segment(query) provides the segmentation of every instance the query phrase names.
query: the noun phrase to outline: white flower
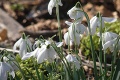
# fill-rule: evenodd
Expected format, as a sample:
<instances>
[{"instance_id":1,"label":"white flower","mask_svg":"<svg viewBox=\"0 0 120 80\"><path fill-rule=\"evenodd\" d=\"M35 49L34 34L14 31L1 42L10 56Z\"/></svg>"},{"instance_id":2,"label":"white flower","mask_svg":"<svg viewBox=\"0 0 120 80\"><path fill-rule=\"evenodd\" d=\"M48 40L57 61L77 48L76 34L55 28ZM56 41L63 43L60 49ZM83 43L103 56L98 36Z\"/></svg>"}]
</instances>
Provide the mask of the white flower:
<instances>
[{"instance_id":1,"label":"white flower","mask_svg":"<svg viewBox=\"0 0 120 80\"><path fill-rule=\"evenodd\" d=\"M21 58L27 53L27 47L29 47L29 49L32 49L32 44L28 38L26 37L25 39L21 38L14 44L13 49L14 51L18 49L16 48L19 48L19 54Z\"/></svg>"},{"instance_id":2,"label":"white flower","mask_svg":"<svg viewBox=\"0 0 120 80\"><path fill-rule=\"evenodd\" d=\"M33 48L34 50L38 47L44 44L45 43L39 40L38 40L34 42L36 43L33 44Z\"/></svg>"},{"instance_id":3,"label":"white flower","mask_svg":"<svg viewBox=\"0 0 120 80\"><path fill-rule=\"evenodd\" d=\"M68 32L64 34L64 38L66 45L70 44L68 45L74 45L72 44L76 42L77 45L81 44L80 43L80 35L79 34L75 34L76 40L74 37L70 37L70 35L68 33Z\"/></svg>"},{"instance_id":4,"label":"white flower","mask_svg":"<svg viewBox=\"0 0 120 80\"><path fill-rule=\"evenodd\" d=\"M71 54L69 54L66 56L66 60L71 63L75 65L74 66L78 69L80 69L80 63L77 59L76 57Z\"/></svg>"},{"instance_id":5,"label":"white flower","mask_svg":"<svg viewBox=\"0 0 120 80\"><path fill-rule=\"evenodd\" d=\"M68 22L65 22L68 26L69 24L71 26L68 28L69 34L70 32L70 37L73 37L74 34L82 34L86 33L87 35L87 29L83 24L79 23L72 23L70 24L70 21L68 25L68 23Z\"/></svg>"},{"instance_id":6,"label":"white flower","mask_svg":"<svg viewBox=\"0 0 120 80\"><path fill-rule=\"evenodd\" d=\"M83 24L79 23L73 23L66 21L65 23L71 27L68 28L68 32L64 34L64 37L66 45L70 44L71 42L74 43L76 42L78 46L80 43L80 39L81 37L80 36L85 33L87 34L87 29ZM69 34L68 35L68 33L69 33Z\"/></svg>"},{"instance_id":7,"label":"white flower","mask_svg":"<svg viewBox=\"0 0 120 80\"><path fill-rule=\"evenodd\" d=\"M99 28L101 23L98 17L96 16L94 16L94 17L90 19L90 22L91 34L94 35L96 31L96 29L98 26ZM102 27L104 27L104 22L110 22L108 23L114 22L118 19L112 18L102 17Z\"/></svg>"},{"instance_id":8,"label":"white flower","mask_svg":"<svg viewBox=\"0 0 120 80\"><path fill-rule=\"evenodd\" d=\"M6 58L6 56L3 57L3 61L10 64L14 70L14 71L17 70L18 70L17 63L18 62L15 62L14 58L12 58L9 54Z\"/></svg>"},{"instance_id":9,"label":"white flower","mask_svg":"<svg viewBox=\"0 0 120 80\"><path fill-rule=\"evenodd\" d=\"M115 38L115 39L107 41L103 46L103 50L106 50L108 47L112 53L113 52L116 44L117 47L119 51L120 49L120 39L117 43L117 38Z\"/></svg>"},{"instance_id":10,"label":"white flower","mask_svg":"<svg viewBox=\"0 0 120 80\"><path fill-rule=\"evenodd\" d=\"M13 70L12 65L11 67L8 63L2 62L0 62L0 80L7 80L8 75L8 71L12 76L14 79L15 75L15 74Z\"/></svg>"},{"instance_id":11,"label":"white flower","mask_svg":"<svg viewBox=\"0 0 120 80\"><path fill-rule=\"evenodd\" d=\"M114 39L118 37L118 34L111 32L106 32L104 33L103 34L103 43L107 43L106 42Z\"/></svg>"},{"instance_id":12,"label":"white flower","mask_svg":"<svg viewBox=\"0 0 120 80\"><path fill-rule=\"evenodd\" d=\"M32 56L36 57L37 58L37 62L40 63L41 63L46 60L48 60L50 62L54 60L56 58L57 54L53 47L50 45L52 43L50 41L46 41L44 45L41 46L41 48L37 47L33 52L27 53L27 54L23 56L22 60L24 60ZM58 45L57 43L57 47L61 47L63 43L59 43Z\"/></svg>"},{"instance_id":13,"label":"white flower","mask_svg":"<svg viewBox=\"0 0 120 80\"><path fill-rule=\"evenodd\" d=\"M113 52L114 48L118 35L118 34L111 32L106 32L102 34L102 40L103 50L106 50L108 47L112 53ZM99 33L98 36L100 37ZM119 44L119 43L118 42L118 44Z\"/></svg>"},{"instance_id":14,"label":"white flower","mask_svg":"<svg viewBox=\"0 0 120 80\"><path fill-rule=\"evenodd\" d=\"M51 16L53 7L56 7L57 4L61 6L63 5L61 1L62 0L50 0L49 4L48 5L48 11Z\"/></svg>"},{"instance_id":15,"label":"white flower","mask_svg":"<svg viewBox=\"0 0 120 80\"><path fill-rule=\"evenodd\" d=\"M78 20L80 22L81 22L84 16L84 14L81 10L80 12L80 8L77 8L75 5L74 7L70 9L67 13L71 19Z\"/></svg>"},{"instance_id":16,"label":"white flower","mask_svg":"<svg viewBox=\"0 0 120 80\"><path fill-rule=\"evenodd\" d=\"M115 33L111 32L107 32L103 33L103 50L106 50L109 46L110 51L113 52L114 48L117 38L119 35ZM118 44L119 46L119 41Z\"/></svg>"}]
</instances>

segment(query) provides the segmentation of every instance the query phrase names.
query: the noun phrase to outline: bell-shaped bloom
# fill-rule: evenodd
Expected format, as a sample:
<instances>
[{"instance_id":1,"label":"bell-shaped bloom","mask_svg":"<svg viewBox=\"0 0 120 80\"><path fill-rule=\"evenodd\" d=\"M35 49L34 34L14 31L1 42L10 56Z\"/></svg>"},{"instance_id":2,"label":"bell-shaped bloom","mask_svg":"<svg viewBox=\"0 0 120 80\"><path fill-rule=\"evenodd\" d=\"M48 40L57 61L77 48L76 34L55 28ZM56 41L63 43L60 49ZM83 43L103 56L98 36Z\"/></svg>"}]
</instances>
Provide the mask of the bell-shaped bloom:
<instances>
[{"instance_id":1,"label":"bell-shaped bloom","mask_svg":"<svg viewBox=\"0 0 120 80\"><path fill-rule=\"evenodd\" d=\"M106 50L108 47L112 53L113 52L115 47L115 44L120 51L120 39L117 43L117 38L115 38L115 39L107 41L103 46L103 50Z\"/></svg>"},{"instance_id":2,"label":"bell-shaped bloom","mask_svg":"<svg viewBox=\"0 0 120 80\"><path fill-rule=\"evenodd\" d=\"M79 9L81 8L77 8L75 5L74 7L70 9L67 13L71 19L78 20L78 22L81 22L84 16L84 13Z\"/></svg>"},{"instance_id":3,"label":"bell-shaped bloom","mask_svg":"<svg viewBox=\"0 0 120 80\"><path fill-rule=\"evenodd\" d=\"M73 43L76 43L78 45L80 44L80 34L75 34L75 36L74 37L70 37L69 33L67 32L64 34L64 40L65 40L66 45L73 45ZM74 38L74 37L76 37Z\"/></svg>"},{"instance_id":4,"label":"bell-shaped bloom","mask_svg":"<svg viewBox=\"0 0 120 80\"><path fill-rule=\"evenodd\" d=\"M88 34L87 29L83 24L79 23L71 23L71 25L69 21L69 24L68 21L64 22L68 25L70 25L70 26L68 29L70 36L71 37L73 37L74 34L82 34L86 33L87 35L87 32Z\"/></svg>"},{"instance_id":5,"label":"bell-shaped bloom","mask_svg":"<svg viewBox=\"0 0 120 80\"><path fill-rule=\"evenodd\" d=\"M32 44L28 38L26 37L25 39L21 38L14 44L13 49L14 51L18 49L17 48L19 49L19 54L21 58L27 53L27 52L28 47L31 51L32 49Z\"/></svg>"},{"instance_id":6,"label":"bell-shaped bloom","mask_svg":"<svg viewBox=\"0 0 120 80\"><path fill-rule=\"evenodd\" d=\"M49 4L48 5L48 11L51 16L53 7L57 7L55 6L58 5L62 6L63 5L61 1L62 0L50 0Z\"/></svg>"},{"instance_id":7,"label":"bell-shaped bloom","mask_svg":"<svg viewBox=\"0 0 120 80\"><path fill-rule=\"evenodd\" d=\"M77 59L76 57L71 54L69 54L66 56L66 60L71 63L72 63L73 66L71 67L75 66L77 68L75 69L80 69L80 63Z\"/></svg>"},{"instance_id":8,"label":"bell-shaped bloom","mask_svg":"<svg viewBox=\"0 0 120 80\"><path fill-rule=\"evenodd\" d=\"M111 32L107 32L103 33L103 43L107 42L108 41L112 40L118 37L119 35L115 33Z\"/></svg>"},{"instance_id":9,"label":"bell-shaped bloom","mask_svg":"<svg viewBox=\"0 0 120 80\"><path fill-rule=\"evenodd\" d=\"M26 54L22 57L22 60L24 60L32 56L36 57L37 58L37 62L40 63L45 62L43 61L48 60L50 62L54 60L56 58L57 54L53 47L50 45L52 43L50 41L46 41L44 45L41 46L41 48L37 47L34 51ZM61 47L63 43L59 43L57 46L57 47Z\"/></svg>"},{"instance_id":10,"label":"bell-shaped bloom","mask_svg":"<svg viewBox=\"0 0 120 80\"><path fill-rule=\"evenodd\" d=\"M114 50L114 46L116 42L118 35L118 34L111 32L106 32L102 34L102 40L103 50L107 50L105 49L109 48L111 52ZM98 36L101 36L99 34L98 32Z\"/></svg>"},{"instance_id":11,"label":"bell-shaped bloom","mask_svg":"<svg viewBox=\"0 0 120 80\"><path fill-rule=\"evenodd\" d=\"M98 26L99 28L101 23L98 17L96 16L94 16L94 17L90 19L90 23L91 35L94 35L96 31L96 29ZM104 22L108 22L111 23L116 21L117 19L114 18L102 17L102 29L104 26Z\"/></svg>"},{"instance_id":12,"label":"bell-shaped bloom","mask_svg":"<svg viewBox=\"0 0 120 80\"><path fill-rule=\"evenodd\" d=\"M38 47L42 46L44 43L43 41L38 40L34 42L36 43L33 44L33 48L34 50Z\"/></svg>"},{"instance_id":13,"label":"bell-shaped bloom","mask_svg":"<svg viewBox=\"0 0 120 80\"><path fill-rule=\"evenodd\" d=\"M11 74L14 79L15 75L13 68L12 67L12 66L7 63L3 62L0 62L0 80L7 80L8 74L9 71L10 76Z\"/></svg>"},{"instance_id":14,"label":"bell-shaped bloom","mask_svg":"<svg viewBox=\"0 0 120 80\"><path fill-rule=\"evenodd\" d=\"M85 33L87 34L87 29L84 25L79 22L80 23L74 23L66 21L65 23L69 26L71 27L68 28L68 32L64 34L64 37L66 45L67 45L72 42L73 43L75 43L76 42L78 46L80 43L80 38L82 37L79 37Z\"/></svg>"},{"instance_id":15,"label":"bell-shaped bloom","mask_svg":"<svg viewBox=\"0 0 120 80\"><path fill-rule=\"evenodd\" d=\"M14 70L14 71L18 70L17 63L14 59L14 58L9 55L7 57L5 56L3 57L3 61L7 63L9 63L9 65L11 65Z\"/></svg>"}]
</instances>

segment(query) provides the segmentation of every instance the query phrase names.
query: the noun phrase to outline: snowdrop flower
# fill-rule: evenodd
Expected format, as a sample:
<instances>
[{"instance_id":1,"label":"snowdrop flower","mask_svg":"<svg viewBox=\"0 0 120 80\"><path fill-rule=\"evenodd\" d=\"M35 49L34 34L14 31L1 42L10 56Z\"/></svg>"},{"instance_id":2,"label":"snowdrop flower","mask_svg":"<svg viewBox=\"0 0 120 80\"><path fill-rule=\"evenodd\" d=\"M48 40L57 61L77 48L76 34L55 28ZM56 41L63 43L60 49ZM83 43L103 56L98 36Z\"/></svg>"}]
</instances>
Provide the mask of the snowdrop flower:
<instances>
[{"instance_id":1,"label":"snowdrop flower","mask_svg":"<svg viewBox=\"0 0 120 80\"><path fill-rule=\"evenodd\" d=\"M37 62L40 63L41 63L46 60L48 60L50 62L54 60L56 58L57 54L53 47L50 45L52 43L50 41L46 41L44 45L41 46L41 48L37 47L33 52L27 53L27 54L23 56L22 60L24 60L32 56L36 57L37 58ZM60 43L59 42L58 47L61 47L62 43Z\"/></svg>"},{"instance_id":2,"label":"snowdrop flower","mask_svg":"<svg viewBox=\"0 0 120 80\"><path fill-rule=\"evenodd\" d=\"M38 40L34 42L36 43L33 44L33 48L34 50L38 47L42 46L44 43L43 41Z\"/></svg>"},{"instance_id":3,"label":"snowdrop flower","mask_svg":"<svg viewBox=\"0 0 120 80\"><path fill-rule=\"evenodd\" d=\"M117 39L117 38L119 35L115 33L111 32L106 32L102 34L102 38L103 42L102 40L103 50L107 50L105 49L110 48L110 51L113 51L115 43ZM98 35L100 38L99 32Z\"/></svg>"},{"instance_id":4,"label":"snowdrop flower","mask_svg":"<svg viewBox=\"0 0 120 80\"><path fill-rule=\"evenodd\" d=\"M13 49L14 51L18 49L16 48L19 48L19 54L21 58L27 53L27 49L29 49L27 47L28 45L31 50L32 48L32 44L28 38L24 36L26 35L24 34L22 35L25 37L22 37L14 44Z\"/></svg>"},{"instance_id":5,"label":"snowdrop flower","mask_svg":"<svg viewBox=\"0 0 120 80\"><path fill-rule=\"evenodd\" d=\"M79 46L80 42L80 39L82 34L86 33L87 35L87 29L83 24L79 23L74 23L66 21L65 23L69 26L71 27L68 28L68 32L64 34L64 37L66 45L70 44L71 43L75 43L76 42ZM69 34L68 35L68 33L69 33Z\"/></svg>"},{"instance_id":6,"label":"snowdrop flower","mask_svg":"<svg viewBox=\"0 0 120 80\"><path fill-rule=\"evenodd\" d=\"M71 54L69 54L66 56L66 60L71 63L78 69L80 69L80 63L77 59L76 57Z\"/></svg>"},{"instance_id":7,"label":"snowdrop flower","mask_svg":"<svg viewBox=\"0 0 120 80\"><path fill-rule=\"evenodd\" d=\"M103 43L107 43L106 42L114 39L118 37L119 35L115 33L111 32L107 32L103 33Z\"/></svg>"},{"instance_id":8,"label":"snowdrop flower","mask_svg":"<svg viewBox=\"0 0 120 80\"><path fill-rule=\"evenodd\" d=\"M14 58L12 58L9 54L6 58L6 56L3 57L3 61L10 64L14 70L14 71L17 70L18 70L17 63L18 62L15 62Z\"/></svg>"},{"instance_id":9,"label":"snowdrop flower","mask_svg":"<svg viewBox=\"0 0 120 80\"><path fill-rule=\"evenodd\" d=\"M64 38L66 45L71 45L72 47L73 43L77 42L76 43L78 46L80 43L80 35L79 34L75 34L76 40L74 37L70 37L69 33L67 31L64 35Z\"/></svg>"},{"instance_id":10,"label":"snowdrop flower","mask_svg":"<svg viewBox=\"0 0 120 80\"><path fill-rule=\"evenodd\" d=\"M70 9L67 13L71 19L78 20L76 21L81 22L84 16L84 14L80 9L80 7L78 7L74 6L74 7Z\"/></svg>"},{"instance_id":11,"label":"snowdrop flower","mask_svg":"<svg viewBox=\"0 0 120 80\"><path fill-rule=\"evenodd\" d=\"M69 29L68 27L69 34L70 32L70 37L73 37L74 34L82 34L86 33L87 35L88 31L87 33L87 29L83 24L79 23L72 23L67 21L65 23L68 25L70 25Z\"/></svg>"},{"instance_id":12,"label":"snowdrop flower","mask_svg":"<svg viewBox=\"0 0 120 80\"><path fill-rule=\"evenodd\" d=\"M107 41L103 46L103 50L106 50L108 47L112 53L114 50L115 45L119 46L118 47L119 50L120 48L120 39L117 44L117 38L115 38L115 39Z\"/></svg>"},{"instance_id":13,"label":"snowdrop flower","mask_svg":"<svg viewBox=\"0 0 120 80\"><path fill-rule=\"evenodd\" d=\"M61 1L62 0L50 0L49 4L48 5L48 11L51 16L53 7L56 7L57 4L61 6L63 5Z\"/></svg>"},{"instance_id":14,"label":"snowdrop flower","mask_svg":"<svg viewBox=\"0 0 120 80\"><path fill-rule=\"evenodd\" d=\"M12 65L11 67L8 63L2 62L0 62L0 80L7 80L8 74L9 71L10 75L12 75L13 79L15 76L15 74L13 70Z\"/></svg>"},{"instance_id":15,"label":"snowdrop flower","mask_svg":"<svg viewBox=\"0 0 120 80\"><path fill-rule=\"evenodd\" d=\"M98 26L99 28L101 23L98 17L96 16L94 16L94 17L90 19L90 25L91 31L91 35L94 35L96 31L96 29ZM102 17L102 27L104 27L104 22L108 22L111 23L116 21L118 19L112 18Z\"/></svg>"}]
</instances>

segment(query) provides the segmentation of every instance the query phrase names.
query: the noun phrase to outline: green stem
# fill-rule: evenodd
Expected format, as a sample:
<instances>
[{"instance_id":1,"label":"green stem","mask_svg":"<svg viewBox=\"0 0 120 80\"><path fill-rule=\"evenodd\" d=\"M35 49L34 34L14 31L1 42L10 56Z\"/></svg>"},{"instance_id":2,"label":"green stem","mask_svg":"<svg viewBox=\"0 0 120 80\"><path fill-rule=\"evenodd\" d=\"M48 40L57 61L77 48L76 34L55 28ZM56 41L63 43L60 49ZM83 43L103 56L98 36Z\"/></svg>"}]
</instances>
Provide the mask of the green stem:
<instances>
[{"instance_id":1,"label":"green stem","mask_svg":"<svg viewBox=\"0 0 120 80\"><path fill-rule=\"evenodd\" d=\"M106 76L107 78L107 71L106 60L106 53L104 53L104 80L107 80Z\"/></svg>"},{"instance_id":2,"label":"green stem","mask_svg":"<svg viewBox=\"0 0 120 80\"><path fill-rule=\"evenodd\" d=\"M14 54L11 54L12 57L14 58L15 61L16 61L16 63L15 62L13 62L19 69L23 78L23 80L26 80L26 78L22 69L21 69L19 62L16 59ZM16 63L18 63L16 64Z\"/></svg>"},{"instance_id":3,"label":"green stem","mask_svg":"<svg viewBox=\"0 0 120 80\"><path fill-rule=\"evenodd\" d=\"M73 29L71 30L75 30L73 32L74 36L74 40L75 48L75 54L77 54L77 48L76 37L75 32L76 34L75 29L75 25L74 22L72 27Z\"/></svg>"},{"instance_id":4,"label":"green stem","mask_svg":"<svg viewBox=\"0 0 120 80\"><path fill-rule=\"evenodd\" d=\"M62 36L60 23L59 10L59 6L57 2L56 7L56 12L58 24L59 37L60 42L62 42ZM58 0L56 0L56 1L57 1Z\"/></svg>"},{"instance_id":5,"label":"green stem","mask_svg":"<svg viewBox=\"0 0 120 80\"><path fill-rule=\"evenodd\" d=\"M90 21L88 16L87 13L84 12L84 9L83 11L87 20L89 33L90 41L91 49L93 62L94 64L94 68L95 80L98 80L97 71L96 62L96 58L95 54L93 41L91 33L90 25Z\"/></svg>"},{"instance_id":6,"label":"green stem","mask_svg":"<svg viewBox=\"0 0 120 80\"><path fill-rule=\"evenodd\" d=\"M99 54L100 64L101 65L100 68L100 73L103 74L102 61L102 55L103 57L102 48L102 17L100 13L97 13L100 15L98 15L100 23L100 29L99 27L100 31L100 50ZM103 80L103 77L100 79ZM105 59L104 58L104 60L105 60Z\"/></svg>"},{"instance_id":7,"label":"green stem","mask_svg":"<svg viewBox=\"0 0 120 80\"><path fill-rule=\"evenodd\" d=\"M113 80L114 76L114 73L113 75L115 68L115 64L117 56L117 51L119 39L120 36L118 36L117 39L114 49L113 56L112 54L112 59L111 66L112 64L111 71L111 80Z\"/></svg>"}]
</instances>

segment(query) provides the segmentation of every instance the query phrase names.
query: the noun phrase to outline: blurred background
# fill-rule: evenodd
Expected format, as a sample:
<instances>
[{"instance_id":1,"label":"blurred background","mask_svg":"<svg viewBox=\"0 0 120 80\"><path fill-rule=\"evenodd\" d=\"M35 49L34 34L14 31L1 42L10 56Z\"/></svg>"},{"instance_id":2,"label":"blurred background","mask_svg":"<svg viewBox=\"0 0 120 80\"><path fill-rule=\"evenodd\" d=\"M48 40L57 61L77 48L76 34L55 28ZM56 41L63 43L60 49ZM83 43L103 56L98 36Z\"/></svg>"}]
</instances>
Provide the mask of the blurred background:
<instances>
[{"instance_id":1,"label":"blurred background","mask_svg":"<svg viewBox=\"0 0 120 80\"><path fill-rule=\"evenodd\" d=\"M53 11L52 15L49 15L47 9L48 4L49 0L0 0L0 47L4 47L4 48L8 47L11 48L16 41L17 40L21 37L21 33L24 32L28 35L30 35L30 39L34 42L34 40L33 39L38 37L41 35L42 35L46 38L53 36L55 34L57 34L57 22L56 18L55 9L53 9ZM89 16L89 18L92 18L97 12L101 12L102 16L109 17L114 17L119 19L120 17L120 0L61 0L64 6L60 7L60 14L62 31L63 35L67 30L68 26L64 23L66 20L70 21L70 19L68 15L67 16L67 11L73 7L76 3L76 2L80 1L86 13L87 12ZM86 23L86 19L84 18L82 23L85 25L87 25ZM54 37L56 38L54 40L58 41L58 37Z\"/></svg>"}]
</instances>

